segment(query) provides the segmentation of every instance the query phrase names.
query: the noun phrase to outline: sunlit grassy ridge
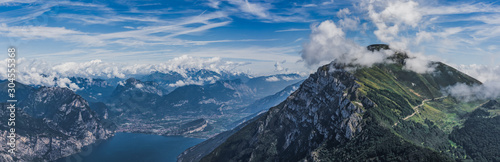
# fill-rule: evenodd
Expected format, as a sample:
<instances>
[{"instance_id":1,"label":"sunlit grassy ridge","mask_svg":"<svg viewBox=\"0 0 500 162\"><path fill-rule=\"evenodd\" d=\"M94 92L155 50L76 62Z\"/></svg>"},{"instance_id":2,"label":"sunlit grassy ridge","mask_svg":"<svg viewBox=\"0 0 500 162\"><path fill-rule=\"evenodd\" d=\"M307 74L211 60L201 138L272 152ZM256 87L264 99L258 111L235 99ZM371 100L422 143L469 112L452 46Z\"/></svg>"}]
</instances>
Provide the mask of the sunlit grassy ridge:
<instances>
[{"instance_id":1,"label":"sunlit grassy ridge","mask_svg":"<svg viewBox=\"0 0 500 162\"><path fill-rule=\"evenodd\" d=\"M448 136L453 130L461 128L470 115L468 115L487 101L479 100L467 102L460 101L452 97L444 96L443 91L446 87L460 83L470 85L479 85L481 83L475 79L460 72L453 68L441 63L432 63L435 67L435 71L431 73L421 74L404 69L402 64L380 64L372 67L358 68L354 73L358 80L357 81L361 86L358 90L360 95L367 97L377 104L375 108L369 109L367 113L375 119L381 126L386 128L396 136L415 145L446 154L454 158L462 159L468 157L462 146L449 139ZM492 115L498 114L498 109L488 110Z\"/></svg>"},{"instance_id":2,"label":"sunlit grassy ridge","mask_svg":"<svg viewBox=\"0 0 500 162\"><path fill-rule=\"evenodd\" d=\"M405 70L401 64L381 64L368 68L363 68L357 69L354 73L358 80L358 84L362 85L359 89L360 95L364 95L377 104L379 108L372 110L384 125L389 126L406 116L410 115L414 112L413 108L421 103L426 99L435 99L442 96L442 89L446 87L454 85L458 83L462 83L470 85L481 83L475 79L464 74L442 63L434 63L435 71L427 74L419 74L409 70ZM457 105L457 101L442 103L452 107ZM440 101L431 101L438 104ZM427 104L421 107L430 107ZM461 107L456 108L461 109Z\"/></svg>"}]
</instances>

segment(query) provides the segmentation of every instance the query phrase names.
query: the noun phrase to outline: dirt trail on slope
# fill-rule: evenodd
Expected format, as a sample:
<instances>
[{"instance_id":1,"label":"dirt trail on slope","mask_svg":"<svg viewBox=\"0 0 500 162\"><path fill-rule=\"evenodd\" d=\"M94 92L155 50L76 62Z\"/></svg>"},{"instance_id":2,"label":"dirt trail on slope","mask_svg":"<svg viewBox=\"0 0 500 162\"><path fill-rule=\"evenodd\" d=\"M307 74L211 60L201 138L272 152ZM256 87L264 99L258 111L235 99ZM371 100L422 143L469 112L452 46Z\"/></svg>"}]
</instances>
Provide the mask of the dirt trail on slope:
<instances>
[{"instance_id":1,"label":"dirt trail on slope","mask_svg":"<svg viewBox=\"0 0 500 162\"><path fill-rule=\"evenodd\" d=\"M419 109L418 108L422 106L427 102L432 100L436 100L441 99L446 97L448 96L441 96L441 97L430 99L425 99L421 102L422 103L418 105L413 107L414 113L403 118L403 120L406 120L412 117L418 113L419 113ZM397 126L400 122L399 120L398 122L394 123L393 127Z\"/></svg>"}]
</instances>

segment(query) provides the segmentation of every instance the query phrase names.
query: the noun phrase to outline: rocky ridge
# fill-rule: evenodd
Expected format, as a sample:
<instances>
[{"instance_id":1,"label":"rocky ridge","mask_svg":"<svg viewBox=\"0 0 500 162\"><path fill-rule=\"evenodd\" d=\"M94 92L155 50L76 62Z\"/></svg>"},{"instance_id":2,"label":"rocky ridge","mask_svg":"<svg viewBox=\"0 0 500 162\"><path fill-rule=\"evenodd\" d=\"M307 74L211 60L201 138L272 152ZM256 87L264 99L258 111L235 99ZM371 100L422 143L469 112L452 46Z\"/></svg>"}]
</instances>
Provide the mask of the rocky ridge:
<instances>
[{"instance_id":1,"label":"rocky ridge","mask_svg":"<svg viewBox=\"0 0 500 162\"><path fill-rule=\"evenodd\" d=\"M3 161L51 161L77 153L84 147L92 144L100 140L106 139L110 137L114 134L114 124L109 124L99 119L95 112L91 110L87 101L67 88L52 88L42 87L29 94L28 98L19 103L16 113L16 120L20 121L16 123L16 153L14 156L6 151L7 146L2 146L0 152L0 156ZM6 141L8 127L5 122L1 124L2 130L0 140ZM0 116L7 117L8 114L3 111ZM2 104L2 108L6 108L7 104Z\"/></svg>"}]
</instances>

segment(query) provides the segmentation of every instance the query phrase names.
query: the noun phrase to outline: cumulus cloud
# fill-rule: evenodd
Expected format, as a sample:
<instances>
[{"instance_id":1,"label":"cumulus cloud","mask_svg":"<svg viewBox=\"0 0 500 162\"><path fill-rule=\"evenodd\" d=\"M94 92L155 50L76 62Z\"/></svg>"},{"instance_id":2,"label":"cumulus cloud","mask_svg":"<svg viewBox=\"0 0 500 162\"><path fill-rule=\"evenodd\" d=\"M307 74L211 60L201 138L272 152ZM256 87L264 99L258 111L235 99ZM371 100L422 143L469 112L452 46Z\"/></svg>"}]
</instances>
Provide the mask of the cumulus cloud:
<instances>
[{"instance_id":1,"label":"cumulus cloud","mask_svg":"<svg viewBox=\"0 0 500 162\"><path fill-rule=\"evenodd\" d=\"M136 84L135 87L140 89L141 88L145 87L144 86L143 84Z\"/></svg>"},{"instance_id":2,"label":"cumulus cloud","mask_svg":"<svg viewBox=\"0 0 500 162\"><path fill-rule=\"evenodd\" d=\"M287 81L296 80L300 78L298 77L294 77L282 76L281 79Z\"/></svg>"},{"instance_id":3,"label":"cumulus cloud","mask_svg":"<svg viewBox=\"0 0 500 162\"><path fill-rule=\"evenodd\" d=\"M70 79L66 78L59 78L58 80L57 78L56 85L63 88L68 88L74 91L82 89L83 88L81 88L77 85L74 83L72 83Z\"/></svg>"},{"instance_id":4,"label":"cumulus cloud","mask_svg":"<svg viewBox=\"0 0 500 162\"><path fill-rule=\"evenodd\" d=\"M374 32L378 39L382 41L390 44L392 48L396 48L402 50L407 50L409 41L408 38L399 35L400 31L404 31L405 28L413 28L417 27L422 19L423 15L419 9L419 3L411 0L407 1L395 0L384 1L386 0L366 0L361 3L361 7L366 10L370 19L377 29Z\"/></svg>"},{"instance_id":5,"label":"cumulus cloud","mask_svg":"<svg viewBox=\"0 0 500 162\"><path fill-rule=\"evenodd\" d=\"M498 36L496 26L490 26L496 22L494 18L483 19L482 16L471 15L464 19L451 17L448 15L482 12L489 12L493 13L498 12L498 6L481 3L458 3L450 5L441 5L419 0L364 0L360 3L359 8L367 13L368 19L375 26L374 35L381 41L390 44L391 48L395 49L408 51L410 58L406 60L406 64L405 69L412 70L416 72L423 73L432 71L434 67L428 67L430 60L439 60L439 59L418 53L413 53L408 50L419 48L424 51L427 48L434 48L439 52L446 52L446 50L454 50L458 48L462 49L462 45L478 46L477 42L487 40ZM499 87L500 83L498 67L494 68L477 65L466 66L462 65L456 68L480 80L484 84L480 85L469 86L462 84L455 85L447 88L446 93L462 99L490 99L498 97ZM442 22L451 22L466 21L468 20L483 22L473 26L443 26L436 24ZM339 11L338 15L347 15L350 13L345 11ZM429 43L424 46L419 45L424 42ZM456 51L457 54L463 51ZM469 40L472 37L474 41Z\"/></svg>"},{"instance_id":6,"label":"cumulus cloud","mask_svg":"<svg viewBox=\"0 0 500 162\"><path fill-rule=\"evenodd\" d=\"M353 41L346 39L346 36L342 28L338 27L333 21L327 20L318 25L314 25L311 27L310 42L304 43L301 57L309 67L320 64L324 64L334 60L340 63L351 64L356 64L366 66L370 66L375 63L380 63L385 62L387 57L391 55L392 52L388 51L374 52L369 51L364 47L359 45Z\"/></svg>"},{"instance_id":7,"label":"cumulus cloud","mask_svg":"<svg viewBox=\"0 0 500 162\"><path fill-rule=\"evenodd\" d=\"M278 77L274 76L270 77L269 77L265 79L267 82L273 82L280 81L280 79Z\"/></svg>"},{"instance_id":8,"label":"cumulus cloud","mask_svg":"<svg viewBox=\"0 0 500 162\"><path fill-rule=\"evenodd\" d=\"M387 62L386 58L394 53L394 51L404 51L409 57L406 61L405 69L414 71L418 73L425 73L433 71L435 69L429 66L431 60L440 60L435 57L431 57L423 54L410 51L409 44L412 43L414 45L426 40L432 39L435 37L446 37L461 32L461 28L453 28L447 29L441 32L422 32L416 31L416 36L407 36L408 32L425 26L422 22L426 14L425 10L418 2L411 0L363 0L358 6L360 11L367 15L367 20L373 24L375 28L373 34L381 41L388 44L393 51L369 52L363 47L351 40L347 39L345 31L352 30L367 29L366 23L360 24L360 18L352 15L352 11L348 8L340 9L336 14L339 19L337 23L330 21L325 21L317 25L312 25L312 32L310 36L310 42L303 45L302 56L307 65L325 64L321 61L330 61L335 60L341 63L362 65L363 66L370 66L375 63L380 63Z\"/></svg>"},{"instance_id":9,"label":"cumulus cloud","mask_svg":"<svg viewBox=\"0 0 500 162\"><path fill-rule=\"evenodd\" d=\"M287 68L283 68L282 65L282 64L286 63L286 60L284 60L280 62L276 62L274 66L275 67L275 71L287 71L288 69Z\"/></svg>"},{"instance_id":10,"label":"cumulus cloud","mask_svg":"<svg viewBox=\"0 0 500 162\"><path fill-rule=\"evenodd\" d=\"M199 76L197 77L190 76L186 78L183 79L185 80L179 80L174 83L169 84L168 86L171 87L179 87L187 85L202 85L206 83L212 84L216 82L216 81L220 79L221 78L215 77L209 77L203 78Z\"/></svg>"},{"instance_id":11,"label":"cumulus cloud","mask_svg":"<svg viewBox=\"0 0 500 162\"><path fill-rule=\"evenodd\" d=\"M435 70L435 68L431 63L432 60L437 60L437 58L430 59L432 58L428 56L423 55L425 54L408 52L407 53L409 56L409 58L405 60L405 64L403 68L407 70L410 70L419 73L429 73Z\"/></svg>"},{"instance_id":12,"label":"cumulus cloud","mask_svg":"<svg viewBox=\"0 0 500 162\"><path fill-rule=\"evenodd\" d=\"M421 0L362 0L356 8L367 16L368 25L373 25L374 29L373 34L381 41L385 43L390 44L392 49L421 51L429 54L437 54L434 52L445 53L464 54L481 51L487 47L463 49L463 46L472 46L477 47L490 45L488 41L498 37L500 32L497 21L493 15L498 15L498 5L479 2L473 2L441 3L433 1ZM337 14L339 16L348 15L349 12L342 10ZM482 14L469 14L472 13L489 13L486 17ZM465 21L471 21L476 22L471 24L463 23ZM457 47L461 49L456 51Z\"/></svg>"},{"instance_id":13,"label":"cumulus cloud","mask_svg":"<svg viewBox=\"0 0 500 162\"><path fill-rule=\"evenodd\" d=\"M100 77L115 78L113 77L121 78L125 78L125 74L119 70L119 65L117 64L109 63L105 63L100 60L96 59L98 60L92 60L88 62L77 63L75 62L69 62L56 65L51 68L53 72L59 75L64 76L77 76L89 78L90 77Z\"/></svg>"},{"instance_id":14,"label":"cumulus cloud","mask_svg":"<svg viewBox=\"0 0 500 162\"><path fill-rule=\"evenodd\" d=\"M337 18L338 16L340 18L339 22L338 22L341 27L346 30L359 30L359 26L360 20L358 17L353 17L349 16L351 13L349 9L347 8L346 8L339 10L337 13Z\"/></svg>"}]
</instances>

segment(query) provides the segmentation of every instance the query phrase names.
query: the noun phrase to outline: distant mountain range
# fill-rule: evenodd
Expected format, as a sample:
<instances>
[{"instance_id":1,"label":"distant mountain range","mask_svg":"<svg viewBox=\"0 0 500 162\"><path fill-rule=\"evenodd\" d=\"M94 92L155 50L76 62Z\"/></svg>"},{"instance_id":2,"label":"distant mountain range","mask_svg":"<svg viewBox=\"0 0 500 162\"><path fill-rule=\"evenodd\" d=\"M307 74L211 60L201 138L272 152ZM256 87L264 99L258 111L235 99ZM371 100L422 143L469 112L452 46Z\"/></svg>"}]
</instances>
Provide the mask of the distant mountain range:
<instances>
[{"instance_id":1,"label":"distant mountain range","mask_svg":"<svg viewBox=\"0 0 500 162\"><path fill-rule=\"evenodd\" d=\"M18 103L17 119L22 120L16 127L19 139L25 139L18 143L17 147L19 151L15 156L11 156L3 146L0 152L0 161L33 161L54 160L77 153L86 146L113 136L114 132L130 132L203 137L209 137L226 130L229 125L251 114L252 112L242 112L244 108L260 98L260 96L270 93L276 93L289 85L302 79L299 75L294 74L280 75L252 78L244 74L234 74L218 73L206 70L188 72L183 75L176 73L155 73L145 76L139 76L142 80L131 78L124 80L116 78L108 79L70 77L70 81L78 86L79 90L73 91L67 88L49 87L34 85L25 85L16 81L16 96ZM9 99L6 91L0 91L0 99L4 102ZM286 79L280 80L267 81L263 78L275 76ZM2 122L0 126L4 134L10 126ZM9 114L5 111L1 111L0 116L7 118ZM2 81L0 87L7 87L8 81ZM0 140L7 141L6 136L2 136ZM7 104L3 102L2 107L6 109ZM262 87L270 87L268 90ZM259 110L265 109L259 106Z\"/></svg>"}]
</instances>

